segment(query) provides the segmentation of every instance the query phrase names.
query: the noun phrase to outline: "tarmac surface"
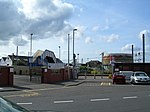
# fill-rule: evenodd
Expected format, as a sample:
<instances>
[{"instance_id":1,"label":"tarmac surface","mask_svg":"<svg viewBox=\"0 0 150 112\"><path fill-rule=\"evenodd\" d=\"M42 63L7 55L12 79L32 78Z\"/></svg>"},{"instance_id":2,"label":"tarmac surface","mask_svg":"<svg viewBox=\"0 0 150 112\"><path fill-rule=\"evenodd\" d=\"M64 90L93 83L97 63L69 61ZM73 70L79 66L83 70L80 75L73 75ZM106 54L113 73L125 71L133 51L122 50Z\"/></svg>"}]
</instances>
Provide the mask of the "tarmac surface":
<instances>
[{"instance_id":1,"label":"tarmac surface","mask_svg":"<svg viewBox=\"0 0 150 112\"><path fill-rule=\"evenodd\" d=\"M107 82L111 83L112 82L110 78L109 80L108 77L104 76L106 77L96 76L98 77L90 76L86 76L88 77L82 76L78 77L78 79L71 80L62 82L59 82L51 84L41 84L41 81L39 76L34 77L33 76L31 81L30 78L30 77L26 75L14 75L14 86L12 87L0 87L0 92L14 91L27 90L41 89L44 88L55 88L64 86L68 87L66 86L75 86L85 83L94 83Z\"/></svg>"}]
</instances>

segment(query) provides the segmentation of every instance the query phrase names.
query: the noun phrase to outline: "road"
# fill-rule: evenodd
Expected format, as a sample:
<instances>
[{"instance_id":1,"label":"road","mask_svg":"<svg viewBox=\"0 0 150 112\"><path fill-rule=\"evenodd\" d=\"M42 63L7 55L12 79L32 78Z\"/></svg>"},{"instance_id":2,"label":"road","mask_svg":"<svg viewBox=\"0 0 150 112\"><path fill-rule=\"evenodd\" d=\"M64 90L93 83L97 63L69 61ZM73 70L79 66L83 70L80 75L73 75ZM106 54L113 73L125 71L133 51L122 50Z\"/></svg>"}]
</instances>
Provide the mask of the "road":
<instances>
[{"instance_id":1,"label":"road","mask_svg":"<svg viewBox=\"0 0 150 112\"><path fill-rule=\"evenodd\" d=\"M68 86L70 87L62 86L57 86L52 88L46 87L48 88L27 90L18 91L10 92L6 92L0 93L1 95L10 100L30 110L40 112L149 112L150 110L149 104L150 100L150 85L128 85L130 84L122 85L112 85L111 83L107 82L101 82L95 81L97 82L89 82L81 84L77 86Z\"/></svg>"}]
</instances>

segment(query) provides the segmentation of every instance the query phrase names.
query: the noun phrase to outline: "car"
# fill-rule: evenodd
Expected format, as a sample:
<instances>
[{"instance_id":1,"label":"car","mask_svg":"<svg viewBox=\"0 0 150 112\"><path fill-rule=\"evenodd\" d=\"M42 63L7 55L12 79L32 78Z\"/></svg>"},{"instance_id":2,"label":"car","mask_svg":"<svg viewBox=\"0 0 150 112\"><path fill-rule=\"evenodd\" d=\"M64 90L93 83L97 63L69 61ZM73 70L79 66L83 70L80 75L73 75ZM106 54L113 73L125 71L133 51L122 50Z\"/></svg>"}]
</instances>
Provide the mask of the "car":
<instances>
[{"instance_id":1,"label":"car","mask_svg":"<svg viewBox=\"0 0 150 112\"><path fill-rule=\"evenodd\" d=\"M113 84L125 84L125 76L124 76L118 72L115 72L113 75L112 80L113 78Z\"/></svg>"},{"instance_id":2,"label":"car","mask_svg":"<svg viewBox=\"0 0 150 112\"><path fill-rule=\"evenodd\" d=\"M132 71L119 71L120 74L126 77L125 78L126 83L130 83L130 79L131 75L133 75L134 72Z\"/></svg>"},{"instance_id":3,"label":"car","mask_svg":"<svg viewBox=\"0 0 150 112\"><path fill-rule=\"evenodd\" d=\"M134 72L132 76L131 74L130 83L135 84L149 84L150 82L150 77L144 72L138 71L140 72Z\"/></svg>"},{"instance_id":4,"label":"car","mask_svg":"<svg viewBox=\"0 0 150 112\"><path fill-rule=\"evenodd\" d=\"M31 112L22 107L10 101L9 100L2 97L0 97L0 112Z\"/></svg>"}]
</instances>

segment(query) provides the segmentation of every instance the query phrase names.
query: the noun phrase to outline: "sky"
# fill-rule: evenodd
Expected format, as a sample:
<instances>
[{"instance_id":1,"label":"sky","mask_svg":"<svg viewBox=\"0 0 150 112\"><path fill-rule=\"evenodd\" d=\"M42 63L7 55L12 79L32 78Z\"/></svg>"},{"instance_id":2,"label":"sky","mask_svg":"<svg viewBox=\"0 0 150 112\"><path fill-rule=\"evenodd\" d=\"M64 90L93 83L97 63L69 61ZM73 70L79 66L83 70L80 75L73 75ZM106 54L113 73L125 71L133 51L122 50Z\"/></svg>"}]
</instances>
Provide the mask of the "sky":
<instances>
[{"instance_id":1,"label":"sky","mask_svg":"<svg viewBox=\"0 0 150 112\"><path fill-rule=\"evenodd\" d=\"M150 9L149 11L150 0L0 0L0 57L4 57L12 54L12 53L16 54L17 45L19 49L18 55L27 56L30 54L30 44L31 32L32 34L32 55L38 50L45 50L47 49L55 53L56 57L60 58L63 62L67 62L68 54L68 35L69 33L70 51L70 61L72 61L73 47L73 41L72 37L73 33L73 29L78 29L75 31L74 40L75 44L74 45L75 54L78 55L79 62L83 61L84 62L91 60L101 60L101 53L104 52L104 54L113 53L131 53L131 46L134 45L134 54L140 52L142 55L142 40L141 35L145 33L146 47L146 62L150 62Z\"/></svg>"}]
</instances>

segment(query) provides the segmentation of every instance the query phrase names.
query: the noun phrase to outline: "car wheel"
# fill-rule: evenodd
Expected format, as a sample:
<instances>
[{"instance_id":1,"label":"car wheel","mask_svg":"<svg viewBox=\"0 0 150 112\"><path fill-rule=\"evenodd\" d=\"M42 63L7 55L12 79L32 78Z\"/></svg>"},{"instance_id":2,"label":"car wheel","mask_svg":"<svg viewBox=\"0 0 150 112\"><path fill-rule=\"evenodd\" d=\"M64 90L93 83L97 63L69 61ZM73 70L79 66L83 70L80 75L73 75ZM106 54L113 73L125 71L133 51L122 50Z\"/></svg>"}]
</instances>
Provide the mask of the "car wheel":
<instances>
[{"instance_id":1,"label":"car wheel","mask_svg":"<svg viewBox=\"0 0 150 112\"><path fill-rule=\"evenodd\" d=\"M114 85L114 80L113 83Z\"/></svg>"},{"instance_id":2,"label":"car wheel","mask_svg":"<svg viewBox=\"0 0 150 112\"><path fill-rule=\"evenodd\" d=\"M134 84L133 78L130 82L132 84Z\"/></svg>"},{"instance_id":3,"label":"car wheel","mask_svg":"<svg viewBox=\"0 0 150 112\"><path fill-rule=\"evenodd\" d=\"M135 84L135 80L133 78L132 83L133 84Z\"/></svg>"}]
</instances>

